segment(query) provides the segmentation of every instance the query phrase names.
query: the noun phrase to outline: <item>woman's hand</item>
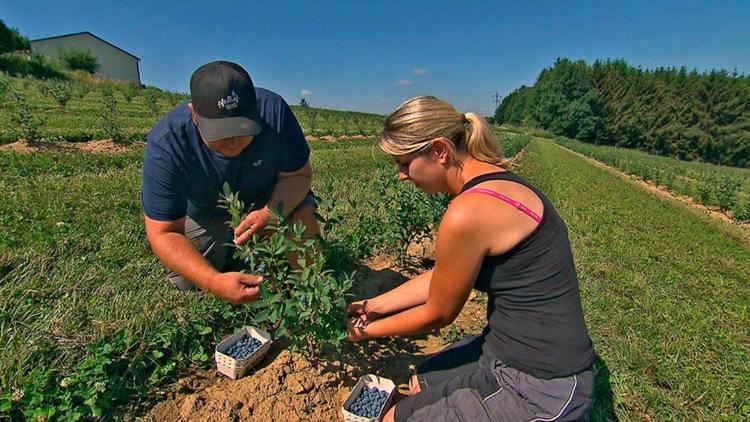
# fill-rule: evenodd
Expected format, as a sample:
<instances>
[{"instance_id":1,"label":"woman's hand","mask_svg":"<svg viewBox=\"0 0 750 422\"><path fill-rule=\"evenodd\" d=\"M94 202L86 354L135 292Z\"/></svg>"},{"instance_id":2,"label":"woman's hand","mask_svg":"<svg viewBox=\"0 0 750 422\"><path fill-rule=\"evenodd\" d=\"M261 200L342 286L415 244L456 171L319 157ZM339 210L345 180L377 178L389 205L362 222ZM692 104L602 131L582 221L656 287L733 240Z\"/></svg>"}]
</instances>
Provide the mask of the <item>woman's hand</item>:
<instances>
[{"instance_id":1,"label":"woman's hand","mask_svg":"<svg viewBox=\"0 0 750 422\"><path fill-rule=\"evenodd\" d=\"M366 329L368 324L361 319L357 317L350 317L347 322L347 329L348 335L347 339L353 342L357 342L371 338L368 334Z\"/></svg>"},{"instance_id":2,"label":"woman's hand","mask_svg":"<svg viewBox=\"0 0 750 422\"><path fill-rule=\"evenodd\" d=\"M347 316L351 319L359 319L364 325L371 323L381 317L381 315L375 308L372 299L364 299L366 300L357 301L350 303L347 307Z\"/></svg>"},{"instance_id":3,"label":"woman's hand","mask_svg":"<svg viewBox=\"0 0 750 422\"><path fill-rule=\"evenodd\" d=\"M347 313L348 319L347 324L347 328L349 335L348 340L356 342L370 338L366 329L368 325L379 318L382 315L376 311L372 299L364 300L353 302L347 306Z\"/></svg>"}]
</instances>

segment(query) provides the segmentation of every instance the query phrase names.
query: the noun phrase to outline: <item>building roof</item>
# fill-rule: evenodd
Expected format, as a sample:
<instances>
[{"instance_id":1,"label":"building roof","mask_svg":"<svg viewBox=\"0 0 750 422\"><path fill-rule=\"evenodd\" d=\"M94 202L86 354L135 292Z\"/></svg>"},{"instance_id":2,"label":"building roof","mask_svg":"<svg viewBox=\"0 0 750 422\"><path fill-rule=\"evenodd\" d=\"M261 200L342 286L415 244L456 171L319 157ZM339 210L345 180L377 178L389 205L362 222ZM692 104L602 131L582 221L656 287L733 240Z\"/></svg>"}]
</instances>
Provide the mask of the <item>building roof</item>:
<instances>
[{"instance_id":1,"label":"building roof","mask_svg":"<svg viewBox=\"0 0 750 422\"><path fill-rule=\"evenodd\" d=\"M140 58L105 40L99 37L88 31L84 31L80 32L63 35L43 38L36 39L30 41L31 43L39 41L49 40L54 39L70 37L80 35L87 34L113 47L134 58L140 62Z\"/></svg>"}]
</instances>

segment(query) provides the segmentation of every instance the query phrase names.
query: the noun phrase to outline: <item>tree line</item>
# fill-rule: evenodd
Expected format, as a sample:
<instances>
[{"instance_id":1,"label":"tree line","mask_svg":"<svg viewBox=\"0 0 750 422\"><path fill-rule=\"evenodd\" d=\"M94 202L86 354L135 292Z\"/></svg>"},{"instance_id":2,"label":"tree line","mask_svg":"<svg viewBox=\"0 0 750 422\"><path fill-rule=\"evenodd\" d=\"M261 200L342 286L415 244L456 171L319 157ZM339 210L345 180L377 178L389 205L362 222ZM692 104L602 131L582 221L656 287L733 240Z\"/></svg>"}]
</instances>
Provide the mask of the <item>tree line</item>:
<instances>
[{"instance_id":1,"label":"tree line","mask_svg":"<svg viewBox=\"0 0 750 422\"><path fill-rule=\"evenodd\" d=\"M724 70L689 71L685 68L663 67L650 70L632 66L624 60L595 61L591 66L582 60L574 61L567 58L558 58L552 67L544 69L533 86L522 86L506 96L496 110L494 118L497 123L543 128L557 134L587 142L633 148L686 160L699 160L718 164L745 167L750 166L750 76Z\"/></svg>"}]
</instances>

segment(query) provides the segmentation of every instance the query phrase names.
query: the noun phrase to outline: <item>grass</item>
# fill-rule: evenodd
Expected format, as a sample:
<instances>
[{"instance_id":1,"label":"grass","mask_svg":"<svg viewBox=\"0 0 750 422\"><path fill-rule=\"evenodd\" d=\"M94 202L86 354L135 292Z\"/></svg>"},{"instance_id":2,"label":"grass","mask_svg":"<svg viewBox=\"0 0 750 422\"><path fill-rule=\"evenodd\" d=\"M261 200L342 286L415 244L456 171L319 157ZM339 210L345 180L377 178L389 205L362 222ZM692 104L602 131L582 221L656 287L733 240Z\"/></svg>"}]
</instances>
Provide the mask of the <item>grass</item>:
<instances>
[{"instance_id":1,"label":"grass","mask_svg":"<svg viewBox=\"0 0 750 422\"><path fill-rule=\"evenodd\" d=\"M685 206L649 193L548 142L535 141L527 146L520 172L547 194L567 221L581 281L585 313L599 358L600 380L596 419L603 420L614 415L623 420L636 420L647 414L660 419L741 419L750 417L750 402L749 314L750 251L739 244L738 228L703 217ZM247 316L233 307L221 308L213 298L200 292L181 294L165 282L162 267L145 242L139 198L142 149L118 155L45 152L30 154L0 153L0 340L5 348L0 361L0 383L4 391L29 388L34 368L56 370L66 376L90 351L84 345L111 337L124 327L150 353L178 347L194 351L174 341L176 326L187 337L215 329L200 339L205 348L239 324ZM334 208L346 227L373 210L352 208L350 200L361 202L370 197L374 179L395 174L395 167L379 167L389 160L372 149L371 139L347 142L312 142L315 193L338 200ZM205 362L205 352L175 358L170 362Z\"/></svg>"},{"instance_id":2,"label":"grass","mask_svg":"<svg viewBox=\"0 0 750 422\"><path fill-rule=\"evenodd\" d=\"M585 315L597 352L612 377L608 380L600 379L600 389L611 383L614 414L622 420L639 420L646 414L664 420L737 420L750 418L750 349L750 285L750 250L742 246L739 228L696 213L687 206L651 193L585 161L549 142L535 141L528 147L520 173L545 192L567 223L580 279ZM608 408L596 408L596 419L607 418ZM600 391L600 402L606 404L605 392Z\"/></svg>"}]
</instances>

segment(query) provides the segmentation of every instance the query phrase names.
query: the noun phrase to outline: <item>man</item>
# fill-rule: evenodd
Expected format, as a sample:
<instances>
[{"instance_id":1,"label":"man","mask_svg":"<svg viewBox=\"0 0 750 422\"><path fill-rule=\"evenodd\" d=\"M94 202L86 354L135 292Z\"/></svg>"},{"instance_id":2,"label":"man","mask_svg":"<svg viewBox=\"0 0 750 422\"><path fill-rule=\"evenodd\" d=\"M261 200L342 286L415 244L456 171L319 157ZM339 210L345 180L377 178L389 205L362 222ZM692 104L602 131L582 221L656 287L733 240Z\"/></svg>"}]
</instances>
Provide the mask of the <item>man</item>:
<instances>
[{"instance_id":1,"label":"man","mask_svg":"<svg viewBox=\"0 0 750 422\"><path fill-rule=\"evenodd\" d=\"M228 251L224 244L231 241L242 244L274 219L272 212L281 202L290 222L301 220L307 227L306 238L320 231L314 215L315 203L310 190L312 172L309 160L309 149L301 129L288 104L277 94L261 88L255 88L248 73L236 63L218 61L203 65L192 74L190 85L191 101L180 104L161 118L148 134L143 169L141 194L147 238L155 254L170 270L167 278L182 291L199 287L233 304L243 304L257 299L262 276L224 270ZM217 205L225 181L236 192L251 211L233 233L227 223L229 215Z\"/></svg>"}]
</instances>

